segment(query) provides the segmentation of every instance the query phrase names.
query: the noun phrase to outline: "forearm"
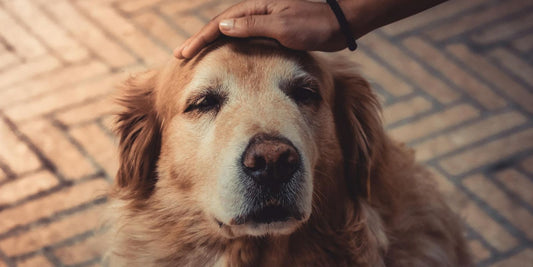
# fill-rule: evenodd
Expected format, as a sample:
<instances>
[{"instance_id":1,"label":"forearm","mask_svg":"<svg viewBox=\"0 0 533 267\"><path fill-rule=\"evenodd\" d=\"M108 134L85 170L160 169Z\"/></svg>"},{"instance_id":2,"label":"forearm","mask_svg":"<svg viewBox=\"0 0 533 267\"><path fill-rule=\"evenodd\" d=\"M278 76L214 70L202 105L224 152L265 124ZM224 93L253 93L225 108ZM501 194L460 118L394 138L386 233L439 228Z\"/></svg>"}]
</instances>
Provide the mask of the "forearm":
<instances>
[{"instance_id":1,"label":"forearm","mask_svg":"<svg viewBox=\"0 0 533 267\"><path fill-rule=\"evenodd\" d=\"M447 0L339 0L339 3L345 14L356 39L378 28L391 23L418 13L446 1Z\"/></svg>"}]
</instances>

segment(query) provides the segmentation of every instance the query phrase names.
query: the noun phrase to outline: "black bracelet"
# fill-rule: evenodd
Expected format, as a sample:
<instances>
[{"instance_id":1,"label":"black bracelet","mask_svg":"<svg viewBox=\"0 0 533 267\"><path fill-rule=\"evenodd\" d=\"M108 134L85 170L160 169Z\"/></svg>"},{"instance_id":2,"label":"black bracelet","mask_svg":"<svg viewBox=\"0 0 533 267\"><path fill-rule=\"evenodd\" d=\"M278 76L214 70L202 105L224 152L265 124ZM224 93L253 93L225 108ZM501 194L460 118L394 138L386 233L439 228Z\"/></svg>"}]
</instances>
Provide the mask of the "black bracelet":
<instances>
[{"instance_id":1,"label":"black bracelet","mask_svg":"<svg viewBox=\"0 0 533 267\"><path fill-rule=\"evenodd\" d=\"M347 20L342 11L342 10L336 0L327 0L327 2L331 8L335 15L339 23L341 31L345 36L347 44L348 47L350 51L352 51L356 50L357 46L355 39L351 31Z\"/></svg>"}]
</instances>

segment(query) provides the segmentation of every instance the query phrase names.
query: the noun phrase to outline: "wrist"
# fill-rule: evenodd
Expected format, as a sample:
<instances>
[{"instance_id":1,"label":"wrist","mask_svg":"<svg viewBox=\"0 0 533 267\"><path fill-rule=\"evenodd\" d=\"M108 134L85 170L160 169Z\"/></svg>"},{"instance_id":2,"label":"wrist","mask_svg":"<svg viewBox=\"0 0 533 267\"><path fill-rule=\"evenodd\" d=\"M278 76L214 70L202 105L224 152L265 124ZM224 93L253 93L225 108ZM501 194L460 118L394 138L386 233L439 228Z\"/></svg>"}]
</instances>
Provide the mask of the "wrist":
<instances>
[{"instance_id":1,"label":"wrist","mask_svg":"<svg viewBox=\"0 0 533 267\"><path fill-rule=\"evenodd\" d=\"M372 26L373 24L372 20L375 16L371 15L373 14L372 6L368 5L366 0L338 0L338 3L344 13L347 20L350 26L350 29L355 39L357 39L361 37L367 33L373 30Z\"/></svg>"}]
</instances>

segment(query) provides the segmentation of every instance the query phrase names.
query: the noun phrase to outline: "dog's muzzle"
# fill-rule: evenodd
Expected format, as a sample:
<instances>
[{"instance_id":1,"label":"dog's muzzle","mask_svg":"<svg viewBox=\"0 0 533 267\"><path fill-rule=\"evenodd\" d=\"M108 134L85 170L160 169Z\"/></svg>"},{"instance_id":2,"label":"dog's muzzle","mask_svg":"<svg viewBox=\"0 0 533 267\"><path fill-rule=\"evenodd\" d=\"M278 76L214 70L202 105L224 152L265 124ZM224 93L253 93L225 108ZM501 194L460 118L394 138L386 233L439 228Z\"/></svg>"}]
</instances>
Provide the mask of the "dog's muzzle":
<instances>
[{"instance_id":1,"label":"dog's muzzle","mask_svg":"<svg viewBox=\"0 0 533 267\"><path fill-rule=\"evenodd\" d=\"M299 220L303 217L301 213L298 209L297 203L300 199L298 193L303 182L303 172L302 168L301 157L296 147L286 138L264 134L260 134L251 138L248 145L242 155L240 164L243 174L241 178L244 185L244 193L246 201L246 206L244 212L233 220L233 224L243 224L248 222L257 223L269 223L282 221L286 221L292 218Z\"/></svg>"}]
</instances>

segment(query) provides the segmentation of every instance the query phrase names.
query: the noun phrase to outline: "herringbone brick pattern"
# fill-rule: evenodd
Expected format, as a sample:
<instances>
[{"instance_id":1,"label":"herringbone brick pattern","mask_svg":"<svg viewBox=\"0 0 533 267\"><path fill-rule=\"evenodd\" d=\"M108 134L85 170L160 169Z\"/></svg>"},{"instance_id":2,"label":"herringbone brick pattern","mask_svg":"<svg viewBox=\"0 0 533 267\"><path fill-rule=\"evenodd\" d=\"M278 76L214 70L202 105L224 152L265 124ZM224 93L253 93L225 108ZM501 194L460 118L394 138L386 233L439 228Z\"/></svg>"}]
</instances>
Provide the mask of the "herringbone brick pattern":
<instances>
[{"instance_id":1,"label":"herringbone brick pattern","mask_svg":"<svg viewBox=\"0 0 533 267\"><path fill-rule=\"evenodd\" d=\"M100 212L105 202L105 189L117 169L116 143L111 130L113 106L111 98L115 85L129 73L145 69L170 57L171 49L196 31L209 19L233 2L223 0L0 0L0 266L97 266L101 252L96 245L101 235L98 230ZM448 197L450 204L464 219L471 248L479 266L533 266L533 0L453 0L426 12L384 28L362 38L357 53L342 52L361 65L361 70L374 86L383 103L386 126L391 135L417 150L417 158L434 172L440 188Z\"/></svg>"}]
</instances>

